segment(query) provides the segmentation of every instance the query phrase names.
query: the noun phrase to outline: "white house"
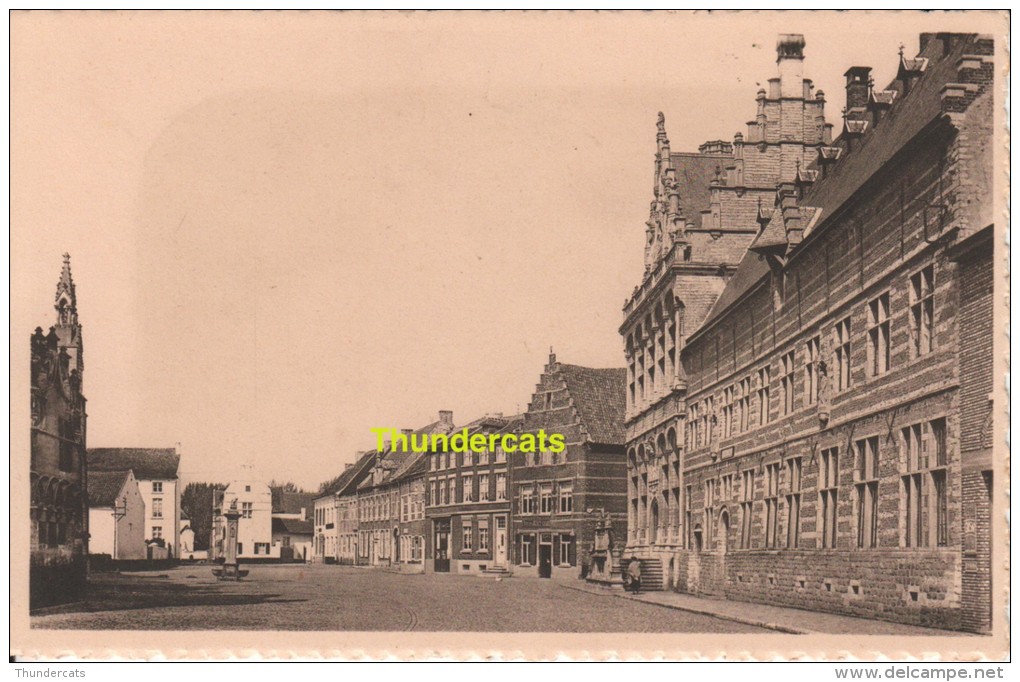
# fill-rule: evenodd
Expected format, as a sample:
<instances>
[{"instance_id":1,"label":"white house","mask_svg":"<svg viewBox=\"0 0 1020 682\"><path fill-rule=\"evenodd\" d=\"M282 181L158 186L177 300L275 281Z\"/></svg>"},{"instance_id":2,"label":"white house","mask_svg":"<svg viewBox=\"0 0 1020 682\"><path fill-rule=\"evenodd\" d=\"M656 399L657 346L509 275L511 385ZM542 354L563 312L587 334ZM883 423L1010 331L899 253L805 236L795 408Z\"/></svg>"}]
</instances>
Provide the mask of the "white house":
<instances>
[{"instance_id":1,"label":"white house","mask_svg":"<svg viewBox=\"0 0 1020 682\"><path fill-rule=\"evenodd\" d=\"M144 536L146 541L154 545L165 544L167 554L171 557L179 556L180 536L179 522L181 487L178 473L180 457L175 448L92 448L87 451L87 462L89 475L101 471L133 471L141 495L145 504Z\"/></svg>"},{"instance_id":2,"label":"white house","mask_svg":"<svg viewBox=\"0 0 1020 682\"><path fill-rule=\"evenodd\" d=\"M235 481L230 484L215 501L212 544L215 558L223 556L223 543L226 537L226 521L223 515L236 502L236 508L239 513L237 537L237 557L242 560L247 559L265 559L273 557L272 510L272 495L268 484L252 481Z\"/></svg>"},{"instance_id":3,"label":"white house","mask_svg":"<svg viewBox=\"0 0 1020 682\"><path fill-rule=\"evenodd\" d=\"M114 560L139 560L147 557L145 531L146 510L143 498L139 491L138 483L131 470L123 471L96 471L88 473L87 486L89 505L89 554L109 555Z\"/></svg>"}]
</instances>

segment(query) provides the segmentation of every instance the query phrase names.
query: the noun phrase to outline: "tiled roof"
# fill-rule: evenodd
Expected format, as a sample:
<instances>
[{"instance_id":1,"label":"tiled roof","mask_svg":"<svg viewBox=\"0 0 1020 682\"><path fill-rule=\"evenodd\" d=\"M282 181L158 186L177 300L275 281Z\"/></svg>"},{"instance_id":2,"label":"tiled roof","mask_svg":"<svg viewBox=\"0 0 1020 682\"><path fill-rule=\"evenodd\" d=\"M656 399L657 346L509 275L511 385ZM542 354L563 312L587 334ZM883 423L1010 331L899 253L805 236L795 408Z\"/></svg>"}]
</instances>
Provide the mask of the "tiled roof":
<instances>
[{"instance_id":1,"label":"tiled roof","mask_svg":"<svg viewBox=\"0 0 1020 682\"><path fill-rule=\"evenodd\" d=\"M315 496L311 493L283 491L278 496L278 508L274 508L273 512L292 514L297 514L301 513L303 508L308 514L313 507L313 500Z\"/></svg>"},{"instance_id":2,"label":"tiled roof","mask_svg":"<svg viewBox=\"0 0 1020 682\"><path fill-rule=\"evenodd\" d=\"M168 480L178 478L179 461L180 457L175 448L92 448L87 450L87 464L89 472L100 471L121 471L132 470L137 480Z\"/></svg>"},{"instance_id":3,"label":"tiled roof","mask_svg":"<svg viewBox=\"0 0 1020 682\"><path fill-rule=\"evenodd\" d=\"M364 452L355 463L348 467L334 479L326 484L322 491L316 497L316 499L335 494L342 494L352 485L357 485L370 468L374 460L375 451Z\"/></svg>"},{"instance_id":4,"label":"tiled roof","mask_svg":"<svg viewBox=\"0 0 1020 682\"><path fill-rule=\"evenodd\" d=\"M942 115L941 88L957 79L957 63L970 47L970 40L960 40L948 54L942 55L942 40L931 40L923 53L924 57L911 62L929 64L906 96L897 98L878 126L869 126L864 134L855 136L851 152L842 147L846 141L840 137L830 149L822 148L820 153L838 156L839 160L831 164L824 177L820 177L808 188L800 202L804 219L804 207L810 207L810 223L804 235L824 227L825 221L857 193L864 184L930 124ZM731 305L758 284L770 271L758 254L747 253L699 329L703 329L720 316ZM758 236L767 242L776 237L774 233ZM830 151L839 148L840 153Z\"/></svg>"},{"instance_id":5,"label":"tiled roof","mask_svg":"<svg viewBox=\"0 0 1020 682\"><path fill-rule=\"evenodd\" d=\"M89 507L114 507L117 497L131 473L127 471L98 471L89 473L87 483L88 501Z\"/></svg>"},{"instance_id":6,"label":"tiled roof","mask_svg":"<svg viewBox=\"0 0 1020 682\"><path fill-rule=\"evenodd\" d=\"M624 425L626 368L606 368L598 369L566 364L558 364L559 370L563 378L582 425L594 442L605 444L623 444L625 440Z\"/></svg>"},{"instance_id":7,"label":"tiled roof","mask_svg":"<svg viewBox=\"0 0 1020 682\"><path fill-rule=\"evenodd\" d=\"M294 535L313 535L313 525L311 521L296 519L282 518L274 517L272 520L272 533L284 533Z\"/></svg>"},{"instance_id":8,"label":"tiled roof","mask_svg":"<svg viewBox=\"0 0 1020 682\"><path fill-rule=\"evenodd\" d=\"M412 451L394 450L388 450L380 461L386 472L377 483L370 475L358 486L359 490L371 488L375 485L385 485L398 480L408 475L412 468L416 466L420 461L424 461L426 453L416 453ZM411 432L415 435L429 435L439 433L447 433L449 430L442 421L436 421Z\"/></svg>"}]
</instances>

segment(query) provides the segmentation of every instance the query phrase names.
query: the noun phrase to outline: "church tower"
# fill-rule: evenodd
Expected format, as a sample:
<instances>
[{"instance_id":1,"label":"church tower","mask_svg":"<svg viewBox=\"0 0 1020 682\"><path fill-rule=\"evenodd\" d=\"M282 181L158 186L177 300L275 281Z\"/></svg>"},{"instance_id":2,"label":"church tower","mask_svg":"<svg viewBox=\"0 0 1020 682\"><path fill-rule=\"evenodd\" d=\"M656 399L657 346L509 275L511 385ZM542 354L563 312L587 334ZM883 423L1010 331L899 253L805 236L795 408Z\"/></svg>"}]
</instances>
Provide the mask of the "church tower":
<instances>
[{"instance_id":1,"label":"church tower","mask_svg":"<svg viewBox=\"0 0 1020 682\"><path fill-rule=\"evenodd\" d=\"M59 349L67 353L70 359L69 370L76 370L79 376L82 377L84 365L83 356L82 328L78 321L75 286L71 272L70 257L69 253L64 253L62 270L56 289L55 301L56 321L53 330L57 335Z\"/></svg>"}]
</instances>

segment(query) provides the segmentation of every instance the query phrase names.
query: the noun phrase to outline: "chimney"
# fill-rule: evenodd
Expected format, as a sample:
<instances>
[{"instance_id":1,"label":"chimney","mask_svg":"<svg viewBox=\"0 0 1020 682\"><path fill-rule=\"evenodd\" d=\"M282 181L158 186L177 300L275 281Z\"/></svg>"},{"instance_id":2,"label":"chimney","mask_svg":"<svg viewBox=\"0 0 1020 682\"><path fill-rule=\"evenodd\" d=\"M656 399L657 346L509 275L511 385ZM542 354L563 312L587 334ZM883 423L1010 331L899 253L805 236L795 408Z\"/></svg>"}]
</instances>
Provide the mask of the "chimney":
<instances>
[{"instance_id":1,"label":"chimney","mask_svg":"<svg viewBox=\"0 0 1020 682\"><path fill-rule=\"evenodd\" d=\"M440 423L446 426L453 427L453 412L448 410L439 410L439 419Z\"/></svg>"},{"instance_id":2,"label":"chimney","mask_svg":"<svg viewBox=\"0 0 1020 682\"><path fill-rule=\"evenodd\" d=\"M847 70L844 75L846 79L846 120L867 120L869 95L870 91L870 75L871 67L861 66L854 66Z\"/></svg>"},{"instance_id":3,"label":"chimney","mask_svg":"<svg viewBox=\"0 0 1020 682\"><path fill-rule=\"evenodd\" d=\"M401 433L406 436L410 436L412 434L413 430L414 429L408 428L401 428Z\"/></svg>"},{"instance_id":4,"label":"chimney","mask_svg":"<svg viewBox=\"0 0 1020 682\"><path fill-rule=\"evenodd\" d=\"M803 67L805 39L802 34L780 34L777 43L777 60L779 75L779 95L784 98L802 98L804 94Z\"/></svg>"},{"instance_id":5,"label":"chimney","mask_svg":"<svg viewBox=\"0 0 1020 682\"><path fill-rule=\"evenodd\" d=\"M548 361L548 366L554 366L557 362L556 356L552 346L550 346L549 356Z\"/></svg>"}]
</instances>

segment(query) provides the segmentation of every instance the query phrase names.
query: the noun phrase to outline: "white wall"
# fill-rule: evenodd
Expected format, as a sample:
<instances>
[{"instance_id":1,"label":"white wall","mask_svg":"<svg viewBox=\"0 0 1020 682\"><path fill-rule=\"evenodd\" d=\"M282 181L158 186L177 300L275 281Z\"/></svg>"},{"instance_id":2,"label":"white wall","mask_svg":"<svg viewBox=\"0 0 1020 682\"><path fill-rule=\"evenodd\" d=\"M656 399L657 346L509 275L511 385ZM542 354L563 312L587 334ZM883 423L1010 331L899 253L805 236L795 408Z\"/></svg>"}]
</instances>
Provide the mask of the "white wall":
<instances>
[{"instance_id":1,"label":"white wall","mask_svg":"<svg viewBox=\"0 0 1020 682\"><path fill-rule=\"evenodd\" d=\"M113 555L114 533L114 521L111 507L89 507L89 554L104 554Z\"/></svg>"},{"instance_id":2,"label":"white wall","mask_svg":"<svg viewBox=\"0 0 1020 682\"><path fill-rule=\"evenodd\" d=\"M125 506L115 521L112 507L93 507L89 509L89 553L94 554L108 554L115 559L146 559L145 525L148 521L144 504L137 482L133 476L129 476L116 499L125 501Z\"/></svg>"},{"instance_id":3,"label":"white wall","mask_svg":"<svg viewBox=\"0 0 1020 682\"><path fill-rule=\"evenodd\" d=\"M144 536L147 541L153 538L153 527L158 526L162 528L162 535L168 546L173 547L174 557L178 556L179 545L179 516L180 488L177 480L152 480L138 479L139 490L144 501L146 513L144 528ZM153 516L154 508L153 500L157 498L162 499L162 517ZM162 493L153 493L153 483L162 483Z\"/></svg>"},{"instance_id":4,"label":"white wall","mask_svg":"<svg viewBox=\"0 0 1020 682\"><path fill-rule=\"evenodd\" d=\"M238 558L267 558L271 556L272 540L272 501L271 492L267 484L249 481L235 481L228 486L224 493L222 510L227 511L236 498L238 512L242 512L246 503L250 503L252 507L251 518L242 517L238 519L238 532L237 541L241 546L241 550L238 554ZM255 554L256 543L264 543L268 549L265 553Z\"/></svg>"}]
</instances>

